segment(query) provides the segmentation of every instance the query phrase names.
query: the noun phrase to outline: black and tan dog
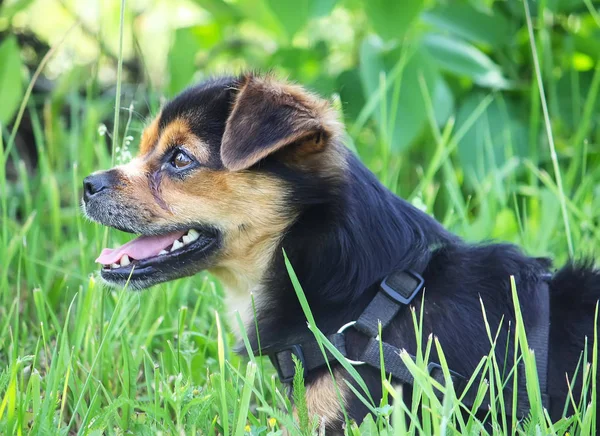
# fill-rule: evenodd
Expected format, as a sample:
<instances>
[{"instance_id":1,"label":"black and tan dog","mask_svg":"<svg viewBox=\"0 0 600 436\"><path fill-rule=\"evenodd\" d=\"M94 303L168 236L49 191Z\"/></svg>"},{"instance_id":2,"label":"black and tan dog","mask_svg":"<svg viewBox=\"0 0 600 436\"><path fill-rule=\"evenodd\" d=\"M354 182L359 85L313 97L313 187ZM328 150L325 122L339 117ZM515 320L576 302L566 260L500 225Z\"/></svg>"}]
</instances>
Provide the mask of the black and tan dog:
<instances>
[{"instance_id":1,"label":"black and tan dog","mask_svg":"<svg viewBox=\"0 0 600 436\"><path fill-rule=\"evenodd\" d=\"M358 318L377 293L382 278L397 270L421 271L426 287L423 335L436 334L442 345L450 369L469 376L490 348L481 310L482 299L492 330L515 321L509 277L514 275L526 326L549 321L548 378L549 415L556 420L562 415L569 386L587 339L593 338L595 304L600 296L600 272L586 265L569 265L554 274L549 283L549 320L538 320L544 294L537 291L548 276L549 261L527 257L511 244L468 245L446 231L433 219L388 191L342 143L342 128L329 104L299 87L265 77L248 75L211 80L189 89L167 104L142 136L139 155L128 164L91 175L84 180L84 209L88 217L102 224L142 236L119 248L104 250L97 261L103 265L101 276L109 283L140 289L209 269L226 287L228 310L242 314L253 346L258 349L250 300L252 294L255 299L260 343L264 350L276 350L313 339L283 263L284 248L303 287L319 328L326 334L333 334L343 325ZM312 413L330 430L340 429L344 422L336 394L326 366L306 372L307 400ZM397 316L384 330L383 341L415 353L416 342L411 316ZM349 416L359 422L368 411L343 382L339 384ZM357 367L376 399L381 396L380 371L366 366ZM360 332L349 328L346 345L348 353L365 345ZM510 337L502 328L496 349L503 360ZM575 398L580 398L581 378L571 381ZM335 377L346 377L344 370L333 361ZM420 307L420 297L412 303Z\"/></svg>"}]
</instances>

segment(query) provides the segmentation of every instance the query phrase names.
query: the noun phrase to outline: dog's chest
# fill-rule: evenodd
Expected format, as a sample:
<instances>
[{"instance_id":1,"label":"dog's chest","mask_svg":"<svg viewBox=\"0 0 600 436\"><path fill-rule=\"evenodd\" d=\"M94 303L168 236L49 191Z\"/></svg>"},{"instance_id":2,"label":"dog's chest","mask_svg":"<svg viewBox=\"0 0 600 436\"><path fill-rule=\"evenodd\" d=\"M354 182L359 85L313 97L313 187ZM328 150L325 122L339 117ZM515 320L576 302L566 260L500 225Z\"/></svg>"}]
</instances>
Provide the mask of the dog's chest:
<instances>
[{"instance_id":1,"label":"dog's chest","mask_svg":"<svg viewBox=\"0 0 600 436\"><path fill-rule=\"evenodd\" d=\"M259 306L260 296L263 290L261 285L256 285L243 292L225 289L225 311L228 323L237 340L241 340L242 337L240 327L240 321L242 326L245 330L252 328L255 310Z\"/></svg>"}]
</instances>

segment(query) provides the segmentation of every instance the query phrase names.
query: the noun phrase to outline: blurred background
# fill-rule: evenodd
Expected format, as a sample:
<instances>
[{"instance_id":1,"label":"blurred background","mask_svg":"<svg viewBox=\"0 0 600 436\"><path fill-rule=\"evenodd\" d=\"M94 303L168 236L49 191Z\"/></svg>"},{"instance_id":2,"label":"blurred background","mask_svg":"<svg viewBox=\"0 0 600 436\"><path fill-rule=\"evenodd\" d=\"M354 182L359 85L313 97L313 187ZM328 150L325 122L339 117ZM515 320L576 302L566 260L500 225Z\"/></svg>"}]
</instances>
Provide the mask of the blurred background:
<instances>
[{"instance_id":1,"label":"blurred background","mask_svg":"<svg viewBox=\"0 0 600 436\"><path fill-rule=\"evenodd\" d=\"M550 151L544 126L523 2L519 0L377 0L366 2L355 0L132 0L125 3L122 49L123 66L120 107L122 121L118 134L135 150L142 126L165 99L208 76L250 70L273 71L324 95L338 106L350 133L348 142L388 186L406 196L420 196L431 212L448 213L463 194L493 192L502 205L513 202L515 192L506 189L506 178L533 183L535 172L526 170L525 159L536 168L549 163ZM98 155L112 133L119 50L120 0L1 0L0 5L0 124L7 140L28 83L44 57L50 55L36 81L16 133L7 170L14 180L21 160L27 172L35 172L39 158L34 134L38 123L50 164L58 170L65 151L85 170L92 169L93 160L81 161L81 149L91 143ZM575 163L565 168L568 182L580 182L582 168L598 160L598 58L600 54L600 17L591 0L540 0L529 4L554 140L560 158ZM503 217L499 229L486 215L484 228L472 237L511 235L518 220L507 211L488 208L490 215ZM418 183L428 167L432 181L449 170L448 161L454 171L453 193L447 189L441 196ZM460 209L468 213L478 206L461 204ZM429 165L434 157L440 160L434 169ZM516 185L519 194L528 194L524 187Z\"/></svg>"},{"instance_id":2,"label":"blurred background","mask_svg":"<svg viewBox=\"0 0 600 436\"><path fill-rule=\"evenodd\" d=\"M214 310L221 311L219 285L208 278L182 280L143 294L105 293L96 283L93 260L107 241L123 242L128 238L83 220L79 207L82 179L91 172L130 159L136 152L142 129L164 102L187 86L214 75L239 73L248 70L270 72L297 82L331 100L347 127L347 143L387 186L468 240L497 239L518 243L531 255L551 255L559 263L574 255L598 255L600 244L600 100L600 1L589 0L341 0L0 0L0 367L25 369L28 356L35 356L34 369L62 378L68 367L72 372L65 415L71 429L99 413L108 424L126 418L126 401L105 414L99 407L122 398L127 377L116 382L113 374L128 370L131 349L137 366L160 360L165 387L181 374L190 393L205 385L218 364ZM49 359L50 349L39 346L42 336L57 344L67 330L71 336L60 347L76 353L57 362ZM48 405L49 418L39 418L35 425L56 425L57 409ZM42 388L58 396L59 383L42 378ZM152 370L137 380L151 391ZM0 400L10 378L0 370ZM94 402L96 380L107 396ZM161 422L167 428L174 424L166 414ZM88 385L88 371L98 378ZM142 395L136 408L150 401ZM80 405L90 401L91 412Z\"/></svg>"},{"instance_id":3,"label":"blurred background","mask_svg":"<svg viewBox=\"0 0 600 436\"><path fill-rule=\"evenodd\" d=\"M39 263L22 262L22 278L31 285L71 283L73 276L52 268L39 268L41 260L49 265L77 263L84 276L95 270L88 248L106 241L106 231L84 221L79 214L80 182L90 172L130 159L135 153L144 126L166 101L187 86L214 75L251 71L268 72L295 81L331 100L347 127L347 143L390 189L409 200L470 241L493 238L522 244L531 254L555 256L560 262L576 252L593 256L600 240L600 146L598 89L600 84L600 4L591 0L415 0L89 0L0 0L0 122L3 166L0 181L4 245L28 235L28 254ZM18 242L0 266L2 283L17 282ZM541 99L532 49L536 54L545 100ZM32 228L21 233L29 218ZM117 231L110 238L123 238Z\"/></svg>"}]
</instances>

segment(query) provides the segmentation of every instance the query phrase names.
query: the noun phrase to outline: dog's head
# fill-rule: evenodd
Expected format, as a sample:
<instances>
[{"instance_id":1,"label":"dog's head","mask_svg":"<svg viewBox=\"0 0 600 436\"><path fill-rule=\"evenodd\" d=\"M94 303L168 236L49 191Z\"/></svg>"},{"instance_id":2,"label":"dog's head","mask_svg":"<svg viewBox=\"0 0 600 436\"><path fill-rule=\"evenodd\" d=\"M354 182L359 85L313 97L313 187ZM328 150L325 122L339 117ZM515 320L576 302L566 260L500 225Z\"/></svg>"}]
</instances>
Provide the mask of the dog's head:
<instances>
[{"instance_id":1,"label":"dog's head","mask_svg":"<svg viewBox=\"0 0 600 436\"><path fill-rule=\"evenodd\" d=\"M344 158L336 139L338 129L335 116L328 103L296 86L280 82L268 77L246 76L213 80L187 90L166 105L142 135L139 155L127 164L90 175L84 181L84 211L89 218L102 224L141 236L119 248L103 250L97 261L103 265L101 275L107 282L120 285L130 280L130 287L141 288L210 269L235 286L235 280L257 280L263 274L281 237L300 213L298 185L311 180L335 178L343 172Z\"/></svg>"}]
</instances>

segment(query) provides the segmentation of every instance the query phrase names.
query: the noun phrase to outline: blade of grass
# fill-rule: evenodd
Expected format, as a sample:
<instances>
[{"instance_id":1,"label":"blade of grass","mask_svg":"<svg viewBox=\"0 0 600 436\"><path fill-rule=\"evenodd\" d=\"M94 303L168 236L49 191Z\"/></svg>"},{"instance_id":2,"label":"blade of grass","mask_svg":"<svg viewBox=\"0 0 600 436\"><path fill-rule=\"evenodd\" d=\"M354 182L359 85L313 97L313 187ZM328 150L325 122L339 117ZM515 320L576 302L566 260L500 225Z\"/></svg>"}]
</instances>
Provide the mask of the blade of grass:
<instances>
[{"instance_id":1,"label":"blade of grass","mask_svg":"<svg viewBox=\"0 0 600 436\"><path fill-rule=\"evenodd\" d=\"M543 81L540 68L530 12L528 1L523 2L525 13L526 21L535 72L535 76L539 89L539 93L546 131L555 178L559 193L559 197L567 241L569 256L573 258L574 251L565 197L565 194L553 136L548 107L546 100Z\"/></svg>"},{"instance_id":2,"label":"blade of grass","mask_svg":"<svg viewBox=\"0 0 600 436\"><path fill-rule=\"evenodd\" d=\"M227 405L226 385L225 370L225 360L224 337L219 315L215 310L215 317L217 326L218 348L218 359L220 372L219 376L220 388L221 414L221 424L225 434L229 434L229 413Z\"/></svg>"},{"instance_id":3,"label":"blade of grass","mask_svg":"<svg viewBox=\"0 0 600 436\"><path fill-rule=\"evenodd\" d=\"M250 400L254 383L257 367L255 363L249 362L247 366L246 376L244 380L244 385L239 408L237 425L234 434L236 436L244 436L245 432L244 428L246 423L246 419L250 405Z\"/></svg>"}]
</instances>

